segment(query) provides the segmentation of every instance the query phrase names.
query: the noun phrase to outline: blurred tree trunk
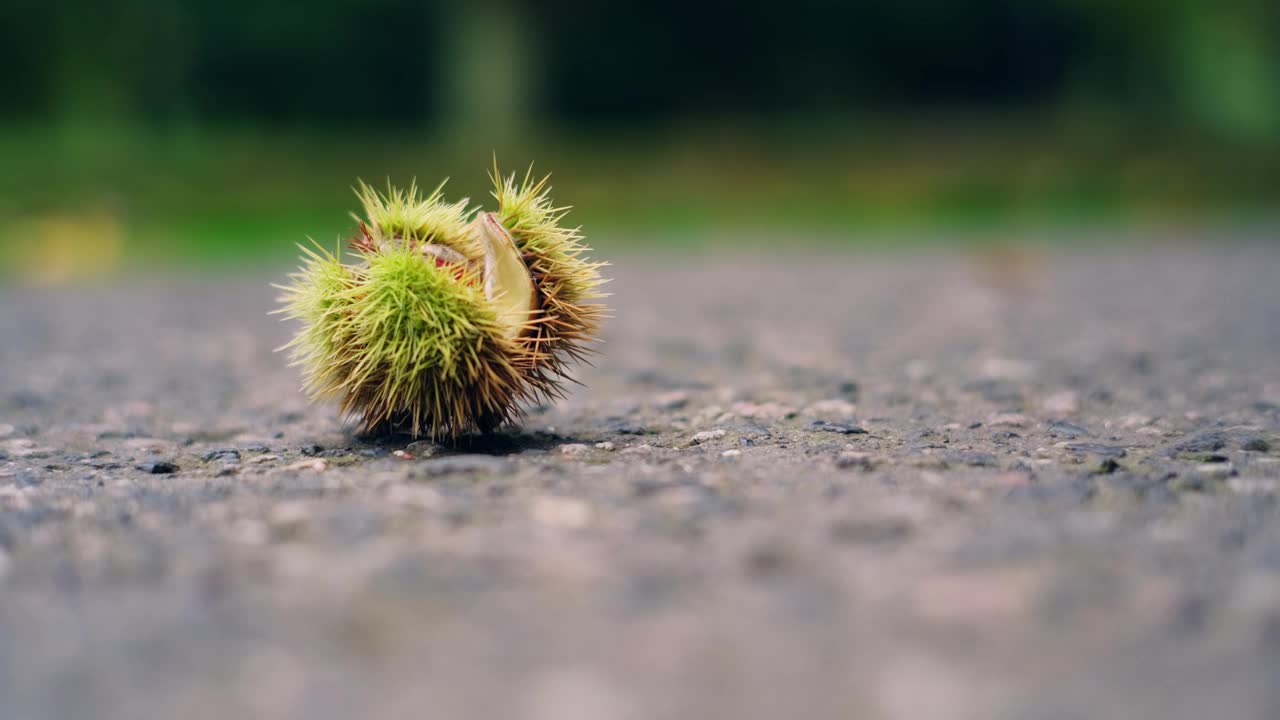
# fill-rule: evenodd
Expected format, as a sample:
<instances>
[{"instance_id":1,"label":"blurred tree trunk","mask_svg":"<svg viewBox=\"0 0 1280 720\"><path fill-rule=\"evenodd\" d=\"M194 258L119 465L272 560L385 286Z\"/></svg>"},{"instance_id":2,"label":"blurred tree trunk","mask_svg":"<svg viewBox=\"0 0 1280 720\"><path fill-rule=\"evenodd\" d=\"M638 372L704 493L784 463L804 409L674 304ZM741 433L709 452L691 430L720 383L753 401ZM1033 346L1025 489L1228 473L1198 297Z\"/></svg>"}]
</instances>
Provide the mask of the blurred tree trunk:
<instances>
[{"instance_id":1,"label":"blurred tree trunk","mask_svg":"<svg viewBox=\"0 0 1280 720\"><path fill-rule=\"evenodd\" d=\"M135 116L131 82L127 75L123 75L120 48L129 44L137 26L121 16L113 5L92 0L62 0L51 4L53 16L51 85L53 112L59 124L68 130L120 128L131 124Z\"/></svg>"},{"instance_id":2,"label":"blurred tree trunk","mask_svg":"<svg viewBox=\"0 0 1280 720\"><path fill-rule=\"evenodd\" d=\"M442 41L444 52L440 65L442 74L438 81L440 115L445 133L456 141L466 144L497 148L509 145L528 133L534 124L535 83L539 80L533 46L536 38L521 5L510 0L477 0L458 4L437 11L447 16Z\"/></svg>"},{"instance_id":3,"label":"blurred tree trunk","mask_svg":"<svg viewBox=\"0 0 1280 720\"><path fill-rule=\"evenodd\" d=\"M1142 128L1206 131L1230 140L1248 143L1280 141L1280 6L1272 0L1228 0L1218 3L1199 0L1065 0L1083 10L1091 44L1081 56L1080 78L1082 91L1121 108L1128 119Z\"/></svg>"},{"instance_id":4,"label":"blurred tree trunk","mask_svg":"<svg viewBox=\"0 0 1280 720\"><path fill-rule=\"evenodd\" d=\"M1274 33L1280 16L1275 7L1262 3L1241 3L1233 5L1182 2L1175 16L1168 61L1177 80L1175 101L1190 115L1208 128L1232 139L1250 142L1280 140L1280 47Z\"/></svg>"},{"instance_id":5,"label":"blurred tree trunk","mask_svg":"<svg viewBox=\"0 0 1280 720\"><path fill-rule=\"evenodd\" d=\"M98 2L94 0L60 0L52 5L52 105L57 124L70 131L127 135L144 123L171 124L187 117L189 92L186 82L192 54L192 38L181 2L152 3L141 0Z\"/></svg>"}]
</instances>

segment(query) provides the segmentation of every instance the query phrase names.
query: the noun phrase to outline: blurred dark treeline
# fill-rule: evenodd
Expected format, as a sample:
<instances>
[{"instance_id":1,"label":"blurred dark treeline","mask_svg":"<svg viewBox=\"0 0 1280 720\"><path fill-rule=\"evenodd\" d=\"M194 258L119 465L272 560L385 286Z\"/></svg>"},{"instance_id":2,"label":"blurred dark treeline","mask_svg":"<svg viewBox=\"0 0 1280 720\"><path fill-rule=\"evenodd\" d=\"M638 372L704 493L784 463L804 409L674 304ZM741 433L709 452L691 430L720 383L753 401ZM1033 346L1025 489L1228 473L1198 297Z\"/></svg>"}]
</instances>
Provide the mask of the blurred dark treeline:
<instances>
[{"instance_id":1,"label":"blurred dark treeline","mask_svg":"<svg viewBox=\"0 0 1280 720\"><path fill-rule=\"evenodd\" d=\"M301 236L332 240L349 234L353 179L432 182L450 176L449 197L488 198L490 163L555 172L555 193L598 243L691 247L704 242L773 243L780 237L838 245L988 242L1002 232L1019 244L1041 232L1075 243L1093 227L1148 228L1168 238L1196 224L1273 228L1280 206L1280 5L1276 0L740 0L735 3L476 0L2 0L0 15L0 278L63 283L143 263L240 267L248 258L287 258Z\"/></svg>"},{"instance_id":2,"label":"blurred dark treeline","mask_svg":"<svg viewBox=\"0 0 1280 720\"><path fill-rule=\"evenodd\" d=\"M0 9L6 39L0 46L4 81L0 120L12 125L48 124L141 127L248 125L339 129L444 128L507 134L535 128L644 128L674 117L758 119L849 113L913 113L938 109L982 113L1098 113L1110 127L1198 132L1242 143L1271 143L1280 133L1280 4L1272 0L870 0L864 2L745 0L728 4L668 0L624 4L589 0L411 2L403 0L56 0L6 0Z\"/></svg>"}]
</instances>

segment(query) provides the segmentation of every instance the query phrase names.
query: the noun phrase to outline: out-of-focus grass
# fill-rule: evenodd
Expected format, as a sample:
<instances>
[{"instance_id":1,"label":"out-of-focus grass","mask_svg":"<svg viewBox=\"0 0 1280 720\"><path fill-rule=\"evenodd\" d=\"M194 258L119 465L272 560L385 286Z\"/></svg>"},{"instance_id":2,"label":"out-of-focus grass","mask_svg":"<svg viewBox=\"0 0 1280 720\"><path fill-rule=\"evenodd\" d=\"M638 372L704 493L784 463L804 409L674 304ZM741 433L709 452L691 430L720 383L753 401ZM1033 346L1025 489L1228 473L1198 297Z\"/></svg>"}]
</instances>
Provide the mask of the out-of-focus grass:
<instances>
[{"instance_id":1,"label":"out-of-focus grass","mask_svg":"<svg viewBox=\"0 0 1280 720\"><path fill-rule=\"evenodd\" d=\"M941 236L971 240L1080 225L1130 228L1273 221L1280 193L1280 161L1277 154L1168 137L1108 137L1068 132L1019 131L983 125L947 130L895 125L728 132L685 128L667 135L558 136L497 152L505 170L522 170L534 159L536 171L552 171L557 200L576 206L572 216L597 244L612 248L660 243L672 248L735 242L765 243L806 238L835 245L912 244L911 238ZM243 267L245 263L273 263L295 253L292 244L309 236L329 245L350 230L353 180L433 183L453 175L447 194L487 202L490 149L477 143L430 141L415 137L238 132L120 133L9 130L0 137L0 273L65 280L135 263L195 265L200 268Z\"/></svg>"}]
</instances>

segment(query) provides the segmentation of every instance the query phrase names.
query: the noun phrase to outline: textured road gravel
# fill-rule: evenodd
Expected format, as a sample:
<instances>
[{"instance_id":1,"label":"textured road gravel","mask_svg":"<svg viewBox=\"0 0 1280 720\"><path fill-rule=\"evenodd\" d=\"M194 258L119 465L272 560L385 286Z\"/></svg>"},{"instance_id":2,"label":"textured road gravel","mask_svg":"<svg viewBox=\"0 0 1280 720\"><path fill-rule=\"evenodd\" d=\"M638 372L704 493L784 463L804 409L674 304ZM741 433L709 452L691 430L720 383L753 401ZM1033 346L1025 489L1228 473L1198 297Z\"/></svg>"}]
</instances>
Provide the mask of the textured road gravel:
<instances>
[{"instance_id":1,"label":"textured road gravel","mask_svg":"<svg viewBox=\"0 0 1280 720\"><path fill-rule=\"evenodd\" d=\"M308 406L278 353L289 329L269 317L272 279L144 279L130 285L62 291L0 288L0 717L6 720L202 718L882 718L1277 718L1280 707L1280 247L1023 255L710 260L616 260L615 315L595 367L565 403L529 412L521 429L452 449L401 438L353 438L328 405Z\"/></svg>"}]
</instances>

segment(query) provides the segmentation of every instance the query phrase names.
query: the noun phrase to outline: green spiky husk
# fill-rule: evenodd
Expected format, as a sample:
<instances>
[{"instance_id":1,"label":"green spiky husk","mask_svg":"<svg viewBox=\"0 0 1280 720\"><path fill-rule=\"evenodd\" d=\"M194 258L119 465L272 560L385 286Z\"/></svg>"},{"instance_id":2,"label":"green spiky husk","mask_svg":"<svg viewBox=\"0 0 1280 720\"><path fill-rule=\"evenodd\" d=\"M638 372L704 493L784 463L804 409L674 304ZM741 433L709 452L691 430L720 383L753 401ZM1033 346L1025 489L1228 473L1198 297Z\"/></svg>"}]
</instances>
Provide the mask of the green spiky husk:
<instances>
[{"instance_id":1,"label":"green spiky husk","mask_svg":"<svg viewBox=\"0 0 1280 720\"><path fill-rule=\"evenodd\" d=\"M578 227L567 227L562 224L570 208L556 206L550 196L549 175L535 180L530 171L518 182L514 174L504 178L495 164L492 176L500 221L510 231L532 274L541 305L541 314L524 340L525 346L538 355L531 363L536 374L554 385L558 379L567 378L567 361L585 361L608 310L598 301L607 296L600 289L606 281L599 271L608 264L587 259L591 248L586 245Z\"/></svg>"},{"instance_id":2,"label":"green spiky husk","mask_svg":"<svg viewBox=\"0 0 1280 720\"><path fill-rule=\"evenodd\" d=\"M366 432L403 428L415 434L456 436L460 432L492 429L510 418L520 402L529 398L532 391L520 367L521 350L503 337L492 312L488 310L473 281L456 279L452 271L425 262L410 246L403 246L364 256L367 266L345 266L333 254L312 251L287 296L286 315L303 321L304 327L291 345L296 360L306 368L306 389L315 397L339 397L342 412L357 417Z\"/></svg>"},{"instance_id":3,"label":"green spiky husk","mask_svg":"<svg viewBox=\"0 0 1280 720\"><path fill-rule=\"evenodd\" d=\"M514 417L523 403L559 396L558 383L568 377L564 362L582 356L603 315L603 308L585 303L598 296L599 266L580 257L586 251L576 230L564 231L556 226L565 211L551 206L542 183L513 185L510 192L498 194L501 221L509 228L537 286L539 310L516 338L505 332L483 290L476 261L481 246L470 226L468 202L446 203L439 188L423 199L414 187L380 194L362 183L356 191L367 213L351 243L356 262L344 263L337 252L304 247L303 265L283 289L281 313L303 325L288 346L295 363L304 367L305 389L313 398L338 397L342 413L356 419L365 432L401 431L438 438L474 431L489 431ZM422 252L426 245L445 246L466 259L456 263L436 261Z\"/></svg>"}]
</instances>

